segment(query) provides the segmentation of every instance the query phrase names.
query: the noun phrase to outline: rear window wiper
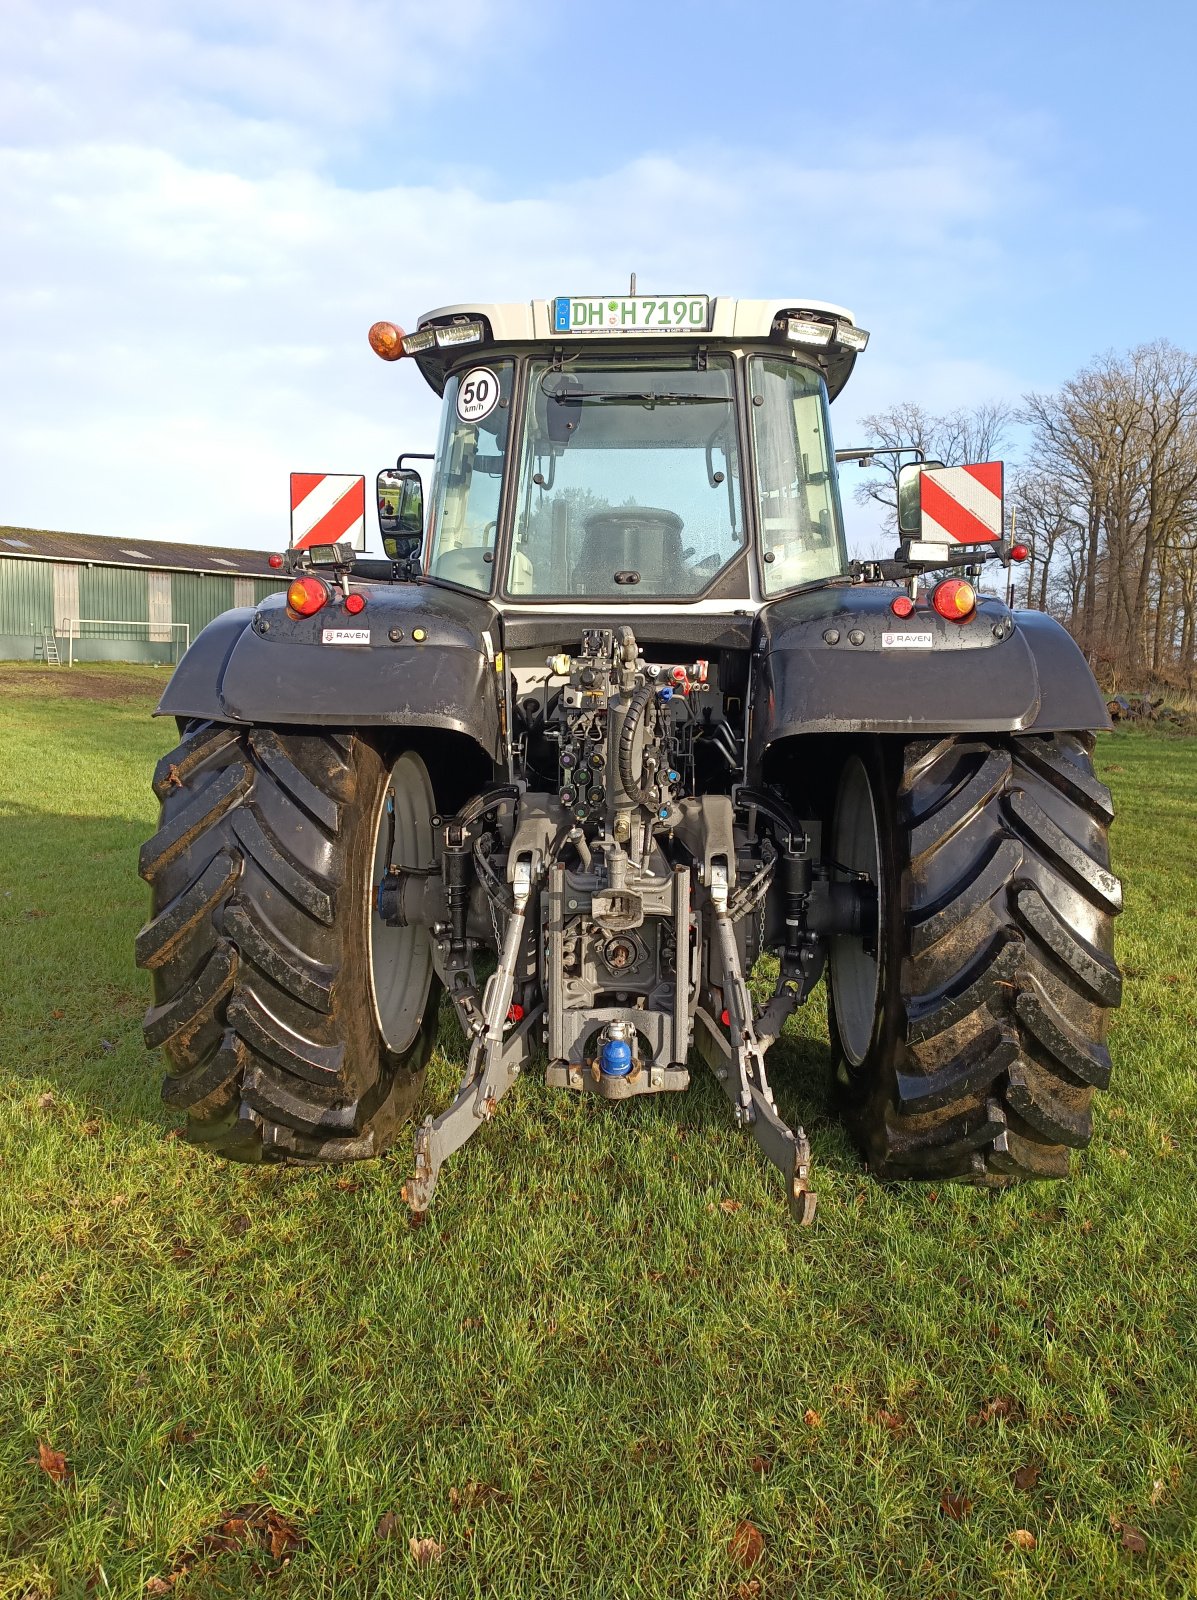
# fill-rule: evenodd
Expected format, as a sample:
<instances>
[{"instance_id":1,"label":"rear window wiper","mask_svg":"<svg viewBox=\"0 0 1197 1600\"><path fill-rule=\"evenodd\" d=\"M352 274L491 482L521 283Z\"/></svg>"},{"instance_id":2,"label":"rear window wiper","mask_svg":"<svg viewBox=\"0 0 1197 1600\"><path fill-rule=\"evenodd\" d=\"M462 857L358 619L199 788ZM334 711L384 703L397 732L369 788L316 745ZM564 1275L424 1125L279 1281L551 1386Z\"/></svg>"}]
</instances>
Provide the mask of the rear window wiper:
<instances>
[{"instance_id":1,"label":"rear window wiper","mask_svg":"<svg viewBox=\"0 0 1197 1600\"><path fill-rule=\"evenodd\" d=\"M634 391L624 392L570 390L549 393L547 397L561 404L567 404L573 401L592 400L611 402L637 402L650 407L657 404L690 403L727 405L731 403L731 396L690 394L680 392Z\"/></svg>"}]
</instances>

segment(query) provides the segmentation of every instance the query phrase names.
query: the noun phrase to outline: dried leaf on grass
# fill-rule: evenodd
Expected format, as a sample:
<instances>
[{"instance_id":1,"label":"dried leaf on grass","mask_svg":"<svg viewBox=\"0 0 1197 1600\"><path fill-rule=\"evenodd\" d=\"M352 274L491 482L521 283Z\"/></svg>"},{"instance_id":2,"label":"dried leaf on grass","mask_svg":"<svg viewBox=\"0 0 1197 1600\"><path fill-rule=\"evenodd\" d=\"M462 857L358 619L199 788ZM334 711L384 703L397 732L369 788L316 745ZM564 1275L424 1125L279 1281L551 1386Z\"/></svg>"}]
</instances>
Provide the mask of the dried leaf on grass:
<instances>
[{"instance_id":1,"label":"dried leaf on grass","mask_svg":"<svg viewBox=\"0 0 1197 1600\"><path fill-rule=\"evenodd\" d=\"M52 1091L47 1091L38 1096L36 1103L38 1109L44 1112L52 1110L57 1105L56 1097Z\"/></svg>"},{"instance_id":2,"label":"dried leaf on grass","mask_svg":"<svg viewBox=\"0 0 1197 1600\"><path fill-rule=\"evenodd\" d=\"M807 1426L813 1428L819 1428L822 1424L821 1414L812 1408L807 1408L804 1413L804 1421Z\"/></svg>"},{"instance_id":3,"label":"dried leaf on grass","mask_svg":"<svg viewBox=\"0 0 1197 1600\"><path fill-rule=\"evenodd\" d=\"M426 1567L440 1560L445 1552L445 1546L430 1538L419 1538L413 1535L409 1540L409 1549L415 1564L419 1567Z\"/></svg>"},{"instance_id":4,"label":"dried leaf on grass","mask_svg":"<svg viewBox=\"0 0 1197 1600\"><path fill-rule=\"evenodd\" d=\"M1147 1549L1147 1541L1141 1530L1129 1524L1124 1523L1115 1518L1110 1518L1110 1525L1113 1531L1119 1534L1121 1547L1129 1553L1138 1555L1145 1554Z\"/></svg>"},{"instance_id":5,"label":"dried leaf on grass","mask_svg":"<svg viewBox=\"0 0 1197 1600\"><path fill-rule=\"evenodd\" d=\"M31 1458L56 1483L63 1483L71 1473L67 1459L63 1453L52 1448L43 1441L39 1441L37 1458Z\"/></svg>"},{"instance_id":6,"label":"dried leaf on grass","mask_svg":"<svg viewBox=\"0 0 1197 1600\"><path fill-rule=\"evenodd\" d=\"M771 1458L761 1455L754 1455L749 1462L750 1470L763 1476L769 1473L773 1467Z\"/></svg>"},{"instance_id":7,"label":"dried leaf on grass","mask_svg":"<svg viewBox=\"0 0 1197 1600\"><path fill-rule=\"evenodd\" d=\"M376 1538L382 1540L391 1539L397 1537L399 1532L399 1516L393 1509L383 1514L376 1527Z\"/></svg>"},{"instance_id":8,"label":"dried leaf on grass","mask_svg":"<svg viewBox=\"0 0 1197 1600\"><path fill-rule=\"evenodd\" d=\"M1025 1464L1014 1471L1012 1477L1013 1487L1021 1492L1025 1492L1035 1487L1039 1480L1041 1473L1040 1466L1033 1464Z\"/></svg>"},{"instance_id":9,"label":"dried leaf on grass","mask_svg":"<svg viewBox=\"0 0 1197 1600\"><path fill-rule=\"evenodd\" d=\"M963 1521L972 1510L974 1503L964 1490L959 1491L946 1491L941 1495L940 1506L941 1512L950 1519L956 1521Z\"/></svg>"},{"instance_id":10,"label":"dried leaf on grass","mask_svg":"<svg viewBox=\"0 0 1197 1600\"><path fill-rule=\"evenodd\" d=\"M145 1591L148 1595L157 1596L168 1594L172 1591L175 1581L175 1577L165 1577L155 1576L146 1581Z\"/></svg>"},{"instance_id":11,"label":"dried leaf on grass","mask_svg":"<svg viewBox=\"0 0 1197 1600\"><path fill-rule=\"evenodd\" d=\"M1035 1535L1024 1527L1012 1531L1008 1537L1010 1543L1016 1548L1027 1551L1034 1550L1038 1544Z\"/></svg>"},{"instance_id":12,"label":"dried leaf on grass","mask_svg":"<svg viewBox=\"0 0 1197 1600\"><path fill-rule=\"evenodd\" d=\"M905 1425L905 1420L901 1415L885 1410L879 1410L876 1415L876 1421L883 1426L890 1432L895 1435L901 1434Z\"/></svg>"},{"instance_id":13,"label":"dried leaf on grass","mask_svg":"<svg viewBox=\"0 0 1197 1600\"><path fill-rule=\"evenodd\" d=\"M736 1525L729 1542L729 1550L733 1560L741 1566L748 1567L756 1565L762 1558L765 1548L765 1540L759 1529L751 1521L743 1520Z\"/></svg>"},{"instance_id":14,"label":"dried leaf on grass","mask_svg":"<svg viewBox=\"0 0 1197 1600\"><path fill-rule=\"evenodd\" d=\"M737 1200L730 1198L725 1198L719 1202L719 1209L724 1212L730 1214L737 1212L742 1209L743 1203Z\"/></svg>"},{"instance_id":15,"label":"dried leaf on grass","mask_svg":"<svg viewBox=\"0 0 1197 1600\"><path fill-rule=\"evenodd\" d=\"M155 1581L172 1585L181 1577L189 1573L200 1561L247 1549L267 1552L275 1563L286 1564L294 1552L303 1548L304 1541L298 1526L289 1518L268 1505L260 1504L239 1509L227 1515L214 1527L176 1557L168 1575ZM164 1593L162 1588L150 1592Z\"/></svg>"},{"instance_id":16,"label":"dried leaf on grass","mask_svg":"<svg viewBox=\"0 0 1197 1600\"><path fill-rule=\"evenodd\" d=\"M462 1489L450 1486L449 1501L451 1509L477 1509L488 1504L509 1503L511 1499L511 1494L485 1482L471 1479Z\"/></svg>"},{"instance_id":17,"label":"dried leaf on grass","mask_svg":"<svg viewBox=\"0 0 1197 1600\"><path fill-rule=\"evenodd\" d=\"M969 1420L973 1424L986 1424L993 1421L1010 1417L1016 1413L1017 1405L1013 1399L1003 1396L999 1396L985 1402L978 1413Z\"/></svg>"}]
</instances>

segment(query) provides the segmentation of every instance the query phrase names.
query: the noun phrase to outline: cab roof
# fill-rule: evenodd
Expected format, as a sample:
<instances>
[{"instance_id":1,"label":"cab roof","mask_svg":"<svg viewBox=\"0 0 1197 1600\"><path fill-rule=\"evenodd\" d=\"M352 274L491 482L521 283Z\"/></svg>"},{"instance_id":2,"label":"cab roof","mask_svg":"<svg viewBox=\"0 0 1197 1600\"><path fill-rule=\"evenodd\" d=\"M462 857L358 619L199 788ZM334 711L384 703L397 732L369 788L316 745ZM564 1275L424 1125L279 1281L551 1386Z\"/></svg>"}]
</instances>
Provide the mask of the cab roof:
<instances>
[{"instance_id":1,"label":"cab roof","mask_svg":"<svg viewBox=\"0 0 1197 1600\"><path fill-rule=\"evenodd\" d=\"M759 342L777 344L775 330L778 318L785 315L821 317L857 327L852 311L832 303L799 297L742 300L720 295L710 298L709 330L671 334L666 338L649 331L621 332L609 338L600 333L562 333L554 330L552 301L545 299L511 303L463 303L437 307L420 315L416 330L457 322L481 320L488 325L491 336L472 348L476 351L509 345L605 349L652 346L655 350L667 345ZM807 349L806 354L824 373L831 400L843 389L853 368L857 351L836 346L825 349ZM438 394L443 391L449 359L459 352L430 350L415 357L425 378Z\"/></svg>"}]
</instances>

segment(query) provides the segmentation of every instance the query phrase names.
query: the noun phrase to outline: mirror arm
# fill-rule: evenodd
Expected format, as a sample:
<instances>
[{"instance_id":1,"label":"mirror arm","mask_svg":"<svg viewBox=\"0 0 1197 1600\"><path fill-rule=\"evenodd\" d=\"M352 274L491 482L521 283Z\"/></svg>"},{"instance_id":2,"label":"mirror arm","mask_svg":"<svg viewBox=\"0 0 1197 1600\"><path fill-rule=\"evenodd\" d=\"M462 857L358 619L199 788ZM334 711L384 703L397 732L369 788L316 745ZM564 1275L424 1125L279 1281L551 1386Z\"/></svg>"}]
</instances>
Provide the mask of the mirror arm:
<instances>
[{"instance_id":1,"label":"mirror arm","mask_svg":"<svg viewBox=\"0 0 1197 1600\"><path fill-rule=\"evenodd\" d=\"M917 461L926 461L925 453L921 447L912 446L875 446L838 449L833 453L837 464L853 461L857 461L863 466L867 466L873 457L879 455L887 455L900 456L909 454Z\"/></svg>"}]
</instances>

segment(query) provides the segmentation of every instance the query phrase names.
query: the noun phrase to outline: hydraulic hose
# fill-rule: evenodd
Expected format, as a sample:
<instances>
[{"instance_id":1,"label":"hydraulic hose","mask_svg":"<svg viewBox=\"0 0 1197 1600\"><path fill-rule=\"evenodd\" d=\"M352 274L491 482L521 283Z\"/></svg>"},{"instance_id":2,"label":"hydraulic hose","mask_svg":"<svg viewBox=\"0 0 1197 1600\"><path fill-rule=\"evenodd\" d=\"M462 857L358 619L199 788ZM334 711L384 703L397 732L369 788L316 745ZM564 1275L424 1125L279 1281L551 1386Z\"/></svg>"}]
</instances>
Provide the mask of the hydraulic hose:
<instances>
[{"instance_id":1,"label":"hydraulic hose","mask_svg":"<svg viewBox=\"0 0 1197 1600\"><path fill-rule=\"evenodd\" d=\"M632 764L637 730L647 707L657 692L653 684L644 684L633 693L620 733L617 757L617 763L619 778L627 795L638 805L647 805L651 803L651 788L641 788L632 771Z\"/></svg>"}]
</instances>

